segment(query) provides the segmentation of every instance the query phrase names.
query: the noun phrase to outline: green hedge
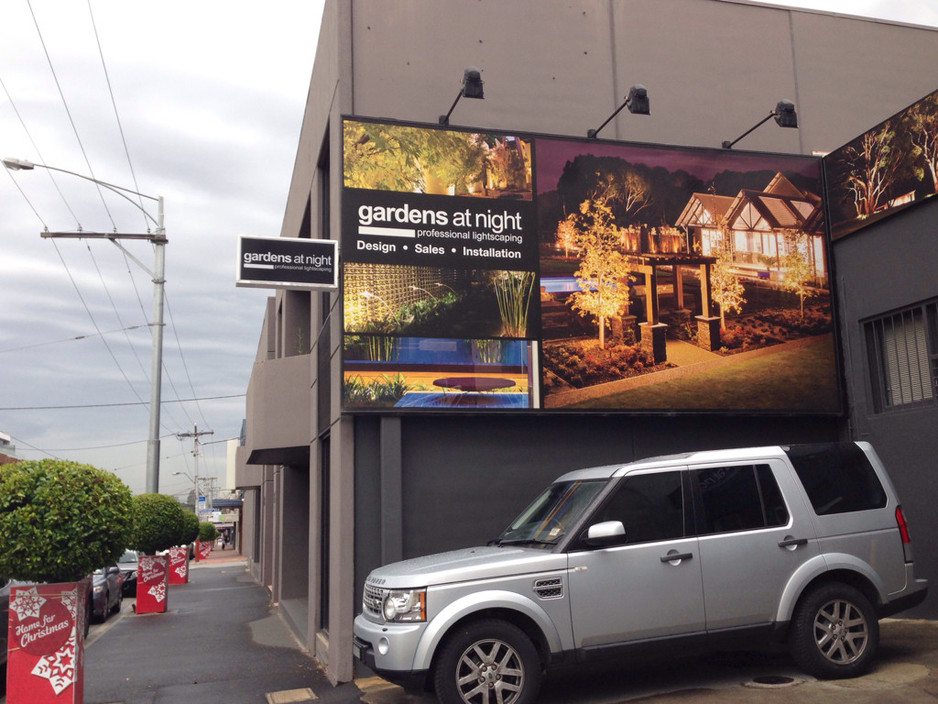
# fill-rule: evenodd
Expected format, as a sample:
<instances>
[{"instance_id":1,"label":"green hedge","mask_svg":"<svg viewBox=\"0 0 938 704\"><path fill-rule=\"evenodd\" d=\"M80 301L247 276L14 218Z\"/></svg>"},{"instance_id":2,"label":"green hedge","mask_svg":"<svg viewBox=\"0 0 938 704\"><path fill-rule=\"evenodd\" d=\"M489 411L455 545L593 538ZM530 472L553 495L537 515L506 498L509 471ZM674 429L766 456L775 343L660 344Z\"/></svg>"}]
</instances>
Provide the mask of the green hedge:
<instances>
[{"instance_id":1,"label":"green hedge","mask_svg":"<svg viewBox=\"0 0 938 704\"><path fill-rule=\"evenodd\" d=\"M193 513L189 511L184 511L185 530L179 545L187 545L193 542L199 537L200 529L200 524L197 516Z\"/></svg>"},{"instance_id":2,"label":"green hedge","mask_svg":"<svg viewBox=\"0 0 938 704\"><path fill-rule=\"evenodd\" d=\"M212 542L218 537L218 531L214 524L210 522L201 522L199 525L199 539L203 542Z\"/></svg>"},{"instance_id":3,"label":"green hedge","mask_svg":"<svg viewBox=\"0 0 938 704\"><path fill-rule=\"evenodd\" d=\"M21 461L0 467L0 575L19 580L39 582L68 582L80 579L94 570L117 560L128 545L130 530L131 493L128 487L112 473L86 464L61 460L46 459Z\"/></svg>"},{"instance_id":4,"label":"green hedge","mask_svg":"<svg viewBox=\"0 0 938 704\"><path fill-rule=\"evenodd\" d=\"M183 507L171 496L154 493L146 493L133 496L131 509L132 525L130 544L131 548L150 555L184 543L187 521Z\"/></svg>"}]
</instances>

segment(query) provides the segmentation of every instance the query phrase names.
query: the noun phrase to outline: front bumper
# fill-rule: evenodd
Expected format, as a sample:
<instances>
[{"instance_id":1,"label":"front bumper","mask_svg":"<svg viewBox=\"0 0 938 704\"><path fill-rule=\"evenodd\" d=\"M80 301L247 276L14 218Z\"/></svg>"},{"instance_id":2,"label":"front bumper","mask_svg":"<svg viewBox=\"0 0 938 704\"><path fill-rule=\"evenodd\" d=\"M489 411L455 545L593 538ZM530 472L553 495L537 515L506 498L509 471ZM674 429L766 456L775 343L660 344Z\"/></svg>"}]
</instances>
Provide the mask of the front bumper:
<instances>
[{"instance_id":1,"label":"front bumper","mask_svg":"<svg viewBox=\"0 0 938 704\"><path fill-rule=\"evenodd\" d=\"M353 654L357 660L385 679L409 689L415 685L422 686L428 667L415 666L414 657L421 638L426 628L426 623L412 624L380 624L370 621L361 614L354 620L353 633Z\"/></svg>"}]
</instances>

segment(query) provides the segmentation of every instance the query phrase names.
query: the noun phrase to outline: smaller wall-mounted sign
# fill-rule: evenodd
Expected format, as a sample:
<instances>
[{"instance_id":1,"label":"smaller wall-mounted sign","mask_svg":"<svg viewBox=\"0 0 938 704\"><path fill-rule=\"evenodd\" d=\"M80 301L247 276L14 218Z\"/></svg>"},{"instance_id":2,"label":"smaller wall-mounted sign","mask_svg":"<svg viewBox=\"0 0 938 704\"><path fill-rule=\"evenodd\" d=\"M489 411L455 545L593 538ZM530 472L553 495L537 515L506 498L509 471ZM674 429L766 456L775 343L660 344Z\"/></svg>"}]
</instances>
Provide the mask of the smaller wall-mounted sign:
<instances>
[{"instance_id":1,"label":"smaller wall-mounted sign","mask_svg":"<svg viewBox=\"0 0 938 704\"><path fill-rule=\"evenodd\" d=\"M238 277L235 285L243 287L306 289L335 289L338 285L338 242L333 240L321 240L290 238L261 238L242 235L239 239L238 252Z\"/></svg>"}]
</instances>

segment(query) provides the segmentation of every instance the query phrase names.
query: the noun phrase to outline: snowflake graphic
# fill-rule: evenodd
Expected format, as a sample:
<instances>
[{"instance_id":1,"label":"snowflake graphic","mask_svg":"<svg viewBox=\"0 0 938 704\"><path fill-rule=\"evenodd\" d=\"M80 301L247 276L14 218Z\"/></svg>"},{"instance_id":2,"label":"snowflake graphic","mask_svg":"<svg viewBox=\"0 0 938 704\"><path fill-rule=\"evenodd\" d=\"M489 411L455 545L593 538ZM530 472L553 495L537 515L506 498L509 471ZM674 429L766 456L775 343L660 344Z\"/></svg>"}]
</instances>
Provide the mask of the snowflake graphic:
<instances>
[{"instance_id":1,"label":"snowflake graphic","mask_svg":"<svg viewBox=\"0 0 938 704\"><path fill-rule=\"evenodd\" d=\"M163 561L156 557L147 556L139 558L139 570L140 576L144 582L149 582L161 578L165 571L165 566Z\"/></svg>"},{"instance_id":2,"label":"snowflake graphic","mask_svg":"<svg viewBox=\"0 0 938 704\"><path fill-rule=\"evenodd\" d=\"M29 618L38 618L40 614L40 610L46 599L39 595L36 587L32 587L28 589L18 589L11 601L9 609L16 613L19 622Z\"/></svg>"},{"instance_id":3,"label":"snowflake graphic","mask_svg":"<svg viewBox=\"0 0 938 704\"><path fill-rule=\"evenodd\" d=\"M62 604L66 607L73 618L74 618L77 613L77 605L78 597L77 590L71 590L62 594L61 600Z\"/></svg>"},{"instance_id":4,"label":"snowflake graphic","mask_svg":"<svg viewBox=\"0 0 938 704\"><path fill-rule=\"evenodd\" d=\"M175 569L175 573L181 578L185 578L187 573L187 568L185 564L179 566Z\"/></svg>"},{"instance_id":5,"label":"snowflake graphic","mask_svg":"<svg viewBox=\"0 0 938 704\"><path fill-rule=\"evenodd\" d=\"M74 682L75 672L75 644L70 642L54 653L40 658L31 672L35 676L48 680L56 695L59 694Z\"/></svg>"},{"instance_id":6,"label":"snowflake graphic","mask_svg":"<svg viewBox=\"0 0 938 704\"><path fill-rule=\"evenodd\" d=\"M162 602L165 598L165 583L161 583L152 586L148 591L149 594L154 597L157 602Z\"/></svg>"}]
</instances>

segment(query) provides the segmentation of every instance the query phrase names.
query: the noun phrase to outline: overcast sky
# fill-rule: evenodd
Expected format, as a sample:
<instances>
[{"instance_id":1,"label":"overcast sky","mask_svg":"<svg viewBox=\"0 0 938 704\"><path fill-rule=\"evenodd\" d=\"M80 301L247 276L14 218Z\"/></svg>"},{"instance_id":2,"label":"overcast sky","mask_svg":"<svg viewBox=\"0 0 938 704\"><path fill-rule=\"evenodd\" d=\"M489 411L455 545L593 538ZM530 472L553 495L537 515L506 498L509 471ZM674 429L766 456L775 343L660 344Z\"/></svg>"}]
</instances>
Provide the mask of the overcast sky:
<instances>
[{"instance_id":1,"label":"overcast sky","mask_svg":"<svg viewBox=\"0 0 938 704\"><path fill-rule=\"evenodd\" d=\"M235 288L237 235L275 236L279 233L318 36L322 0L195 0L144 3L137 0L3 0L0 6L0 155L43 163L165 199L166 293L160 491L185 497L191 481L173 472L193 473L192 439L178 440L177 433L205 431L198 474L224 476L225 439L238 436L244 412L244 395L255 354L268 290ZM153 250L148 242L125 241L137 264L109 241L41 238L40 231L145 232L146 220L137 208L105 192L77 177L38 170L0 174L0 430L12 436L19 457L53 456L87 462L116 472L135 492L144 491L151 341L152 280ZM778 4L938 26L938 2L931 0L793 0ZM142 204L155 217L152 200Z\"/></svg>"},{"instance_id":2,"label":"overcast sky","mask_svg":"<svg viewBox=\"0 0 938 704\"><path fill-rule=\"evenodd\" d=\"M179 432L205 431L198 474L224 476L225 439L239 435L246 391L269 290L235 288L237 235L279 236L316 47L322 3L317 1L165 0L154 4L130 0L2 0L0 14L0 156L26 158L165 199L166 291L160 491L185 495L192 483L176 471L193 474L192 439L177 440ZM149 412L153 247L146 241L125 241L125 246L149 272L106 240L43 239L40 231L146 232L144 216L132 205L105 192L107 211L94 185L73 176L40 170L11 172L1 170L0 185L0 430L12 436L18 456L71 458L115 471L136 493L144 490ZM156 217L155 203L145 199L142 206Z\"/></svg>"}]
</instances>

